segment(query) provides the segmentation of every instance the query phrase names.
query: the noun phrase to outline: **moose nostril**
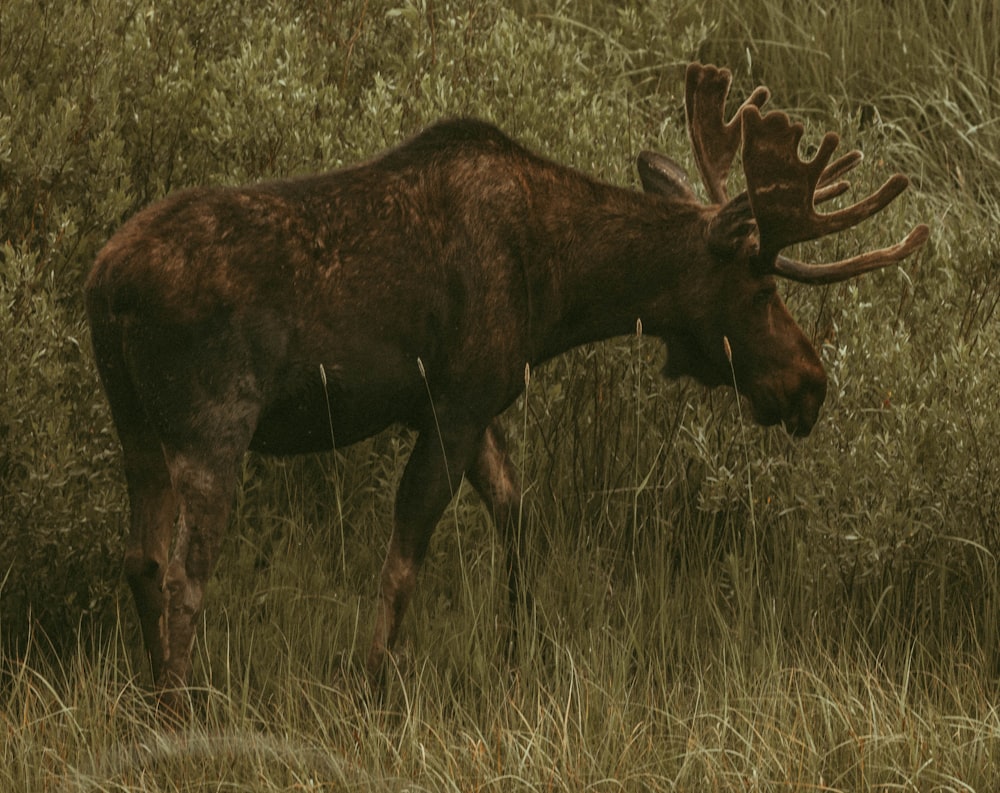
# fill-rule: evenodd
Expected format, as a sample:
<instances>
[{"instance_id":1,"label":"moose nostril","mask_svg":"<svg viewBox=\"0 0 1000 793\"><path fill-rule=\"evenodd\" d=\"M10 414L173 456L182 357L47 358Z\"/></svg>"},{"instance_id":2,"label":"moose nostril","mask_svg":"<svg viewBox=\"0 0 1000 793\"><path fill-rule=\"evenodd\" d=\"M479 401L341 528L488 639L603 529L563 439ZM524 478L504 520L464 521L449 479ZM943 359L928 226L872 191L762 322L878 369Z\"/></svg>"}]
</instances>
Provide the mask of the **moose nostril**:
<instances>
[{"instance_id":1,"label":"moose nostril","mask_svg":"<svg viewBox=\"0 0 1000 793\"><path fill-rule=\"evenodd\" d=\"M818 419L821 407L825 399L827 387L826 377L823 376L808 380L800 392L797 408L796 424L792 434L803 437L809 434Z\"/></svg>"}]
</instances>

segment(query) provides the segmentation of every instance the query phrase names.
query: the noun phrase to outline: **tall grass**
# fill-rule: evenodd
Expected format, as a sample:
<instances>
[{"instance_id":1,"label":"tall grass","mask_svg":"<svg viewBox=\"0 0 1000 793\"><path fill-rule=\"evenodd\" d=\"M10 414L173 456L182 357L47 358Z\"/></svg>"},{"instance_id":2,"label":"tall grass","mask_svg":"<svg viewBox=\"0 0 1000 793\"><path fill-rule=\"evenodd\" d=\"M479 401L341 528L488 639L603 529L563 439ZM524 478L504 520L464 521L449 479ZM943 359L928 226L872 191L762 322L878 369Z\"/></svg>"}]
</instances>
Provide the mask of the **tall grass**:
<instances>
[{"instance_id":1,"label":"tall grass","mask_svg":"<svg viewBox=\"0 0 1000 793\"><path fill-rule=\"evenodd\" d=\"M970 209L978 205L982 220L997 218L1000 206L996 185L1000 183L1000 77L997 54L1000 24L995 5L987 0L967 0L955 3L889 3L855 0L834 4L810 4L792 11L782 3L729 4L718 29L718 44L709 50L731 52L735 43L745 48L747 71L782 91L781 96L793 96L798 107L828 116L832 112L861 124L876 123L892 137L905 169L934 191L963 195Z\"/></svg>"},{"instance_id":2,"label":"tall grass","mask_svg":"<svg viewBox=\"0 0 1000 793\"><path fill-rule=\"evenodd\" d=\"M131 650L118 634L83 649L70 666L54 668L28 660L5 671L5 748L0 785L9 790L333 790L607 789L646 790L861 790L914 789L990 790L997 777L1000 719L976 669L960 662L942 673L940 661L912 642L891 658L788 643L781 614L765 604L731 611L714 606L717 581L703 575L678 586L654 580L628 598L606 597L584 630L559 624L562 613L545 615L531 649L514 668L505 667L495 640L462 648L422 648L375 699L353 672L329 678L297 642L320 630L315 624L290 631L289 642L275 647L264 641L269 632L251 619L235 621L222 636L257 634L253 667L275 666L266 685L232 669L192 691L197 716L186 728L161 730L128 661ZM496 637L492 617L462 606L452 630ZM667 621L658 612L664 595L683 602ZM413 630L434 628L422 615ZM233 668L248 662L232 657Z\"/></svg>"},{"instance_id":3,"label":"tall grass","mask_svg":"<svg viewBox=\"0 0 1000 793\"><path fill-rule=\"evenodd\" d=\"M33 623L8 604L34 603L62 615L86 611L69 642L36 633L0 653L0 790L991 790L1000 776L1000 411L996 306L999 304L997 14L986 0L706 3L521 2L502 8L464 0L269 4L176 0L120 17L117 3L0 5L0 186L6 212L0 290L4 339L16 341L14 356L0 362L5 391L0 415L0 620ZM918 220L932 225L933 243L914 262L831 289L782 288L800 323L816 341L831 381L821 421L804 442L743 424L732 392L709 392L660 378L662 345L642 334L587 348L527 373L527 391L506 419L525 494L522 513L535 608L529 619L512 625L506 603L503 552L483 507L466 487L439 524L384 693L370 691L362 672L394 496L411 437L389 433L326 457L247 461L234 519L196 642L194 720L166 730L156 720L128 596L121 590L121 612L102 619L115 578L95 562L81 565L96 583L86 587L76 564L115 557L125 525L123 492L103 484L117 476L117 451L80 341L79 280L106 231L128 210L181 183L232 182L353 162L441 115L482 114L552 157L618 183L633 183L634 153L654 147L689 162L680 113L682 64L700 57L735 69L737 92L766 81L775 104L807 122L806 148L827 128L867 156L856 177L860 191L902 168L914 177L914 187L875 222L801 254L827 259L900 238ZM79 471L80 448L100 448Z\"/></svg>"}]
</instances>

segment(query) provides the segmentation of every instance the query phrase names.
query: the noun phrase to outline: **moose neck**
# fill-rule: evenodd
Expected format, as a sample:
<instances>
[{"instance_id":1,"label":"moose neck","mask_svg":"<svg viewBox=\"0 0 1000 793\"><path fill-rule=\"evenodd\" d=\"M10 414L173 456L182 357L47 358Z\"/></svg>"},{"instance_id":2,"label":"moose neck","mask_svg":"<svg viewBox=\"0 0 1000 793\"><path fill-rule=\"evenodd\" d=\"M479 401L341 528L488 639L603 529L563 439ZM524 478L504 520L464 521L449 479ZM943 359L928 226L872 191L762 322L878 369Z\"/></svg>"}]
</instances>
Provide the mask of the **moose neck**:
<instances>
[{"instance_id":1,"label":"moose neck","mask_svg":"<svg viewBox=\"0 0 1000 793\"><path fill-rule=\"evenodd\" d=\"M648 331L655 334L665 329L652 325L654 305L656 319L669 322L672 315L680 322L693 285L687 265L695 256L694 247L700 238L704 208L695 202L672 201L587 180L582 188L577 184L544 202L550 212L541 213L542 233L547 241L539 257L527 265L531 296L534 346L541 359L552 357L578 345L636 332L636 320L643 320Z\"/></svg>"}]
</instances>

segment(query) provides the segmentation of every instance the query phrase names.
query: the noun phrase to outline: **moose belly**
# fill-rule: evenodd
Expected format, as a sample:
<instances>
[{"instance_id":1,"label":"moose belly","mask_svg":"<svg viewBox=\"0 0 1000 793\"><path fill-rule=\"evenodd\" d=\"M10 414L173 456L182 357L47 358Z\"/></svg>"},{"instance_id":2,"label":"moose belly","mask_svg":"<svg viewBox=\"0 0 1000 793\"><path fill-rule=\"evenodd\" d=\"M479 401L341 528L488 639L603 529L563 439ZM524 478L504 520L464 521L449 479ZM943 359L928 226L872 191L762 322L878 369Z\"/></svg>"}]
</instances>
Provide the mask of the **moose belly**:
<instances>
[{"instance_id":1,"label":"moose belly","mask_svg":"<svg viewBox=\"0 0 1000 793\"><path fill-rule=\"evenodd\" d=\"M317 376L314 382L290 389L264 408L249 449L267 454L286 455L325 451L346 446L375 434L396 422L410 423L415 397L412 389L400 383L382 382L354 383L348 386L331 375L325 384Z\"/></svg>"}]
</instances>

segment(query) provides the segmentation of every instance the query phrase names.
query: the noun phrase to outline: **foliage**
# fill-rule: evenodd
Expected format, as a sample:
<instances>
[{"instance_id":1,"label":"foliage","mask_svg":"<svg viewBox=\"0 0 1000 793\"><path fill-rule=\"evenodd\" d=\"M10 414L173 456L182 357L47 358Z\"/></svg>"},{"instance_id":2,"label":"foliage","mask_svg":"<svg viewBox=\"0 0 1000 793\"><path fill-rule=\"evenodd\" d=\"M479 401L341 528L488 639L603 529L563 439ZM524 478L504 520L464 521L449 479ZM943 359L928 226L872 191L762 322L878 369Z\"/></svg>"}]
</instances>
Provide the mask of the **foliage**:
<instances>
[{"instance_id":1,"label":"foliage","mask_svg":"<svg viewBox=\"0 0 1000 793\"><path fill-rule=\"evenodd\" d=\"M0 8L0 623L0 688L11 695L0 780L34 790L75 761L83 781L104 774L122 789L184 787L173 775L238 784L216 765L229 749L182 761L165 745L147 774L103 752L122 733L142 744L142 705L130 681L138 672L131 605L122 597L125 641L119 635L119 566L127 513L117 443L92 361L80 295L97 249L128 215L168 192L192 184L245 182L335 167L370 156L443 115L477 115L494 121L539 152L618 184L634 184L634 155L657 147L688 164L680 87L684 63L697 57L733 67L739 94L765 81L776 105L805 120L807 147L829 128L866 153L857 188L869 191L895 169L911 174L915 186L877 222L803 253L821 260L898 239L918 220L934 228L929 249L900 269L823 289L782 286L794 314L819 345L831 381L828 400L813 436L801 443L748 425L732 395L661 380L659 342L639 336L582 349L539 370L506 419L526 486L538 615L519 631L521 658L512 677L503 667L505 624L497 548L485 513L472 496L460 498L441 522L404 637L398 685L385 708L343 700L353 686L397 482L410 439L391 433L326 458L274 461L252 457L198 647L206 723L250 746L231 772L247 781L273 771L272 785L308 787L310 778L378 787L388 778L431 788L494 786L600 787L757 789L775 784L853 789L985 785L996 772L995 674L1000 665L997 553L1000 542L1000 388L995 345L1000 297L1000 146L997 12L987 0L837 3L538 0L489 5L474 0L145 0L2 1ZM272 751L284 728L299 748ZM43 747L52 734L65 742L54 755ZM331 745L338 759L313 762Z\"/></svg>"}]
</instances>

